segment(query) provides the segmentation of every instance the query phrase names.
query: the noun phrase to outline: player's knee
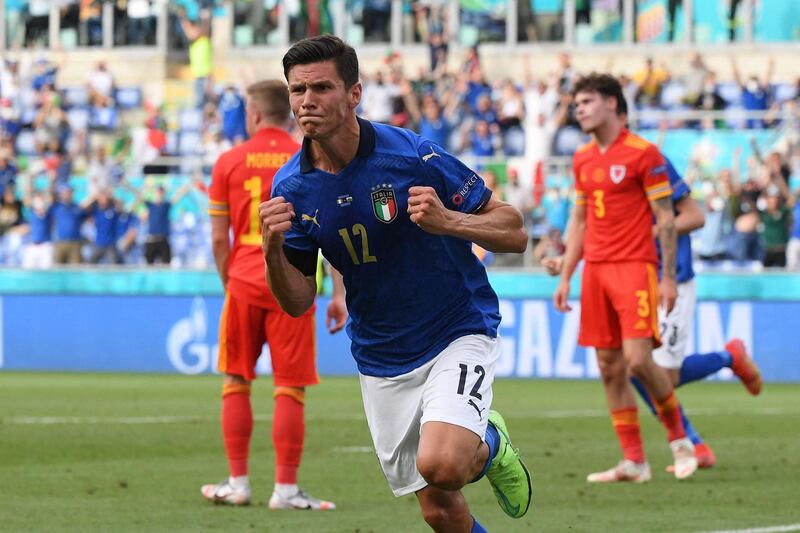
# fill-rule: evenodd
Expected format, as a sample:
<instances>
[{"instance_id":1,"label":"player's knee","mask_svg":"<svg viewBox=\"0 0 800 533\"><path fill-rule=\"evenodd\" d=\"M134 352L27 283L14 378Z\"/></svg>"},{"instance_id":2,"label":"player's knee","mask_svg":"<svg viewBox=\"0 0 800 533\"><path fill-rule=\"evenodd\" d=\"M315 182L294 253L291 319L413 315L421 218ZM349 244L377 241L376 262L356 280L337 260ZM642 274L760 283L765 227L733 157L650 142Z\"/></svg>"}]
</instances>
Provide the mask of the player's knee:
<instances>
[{"instance_id":1,"label":"player's knee","mask_svg":"<svg viewBox=\"0 0 800 533\"><path fill-rule=\"evenodd\" d=\"M607 386L626 382L627 380L625 364L621 361L602 361L598 360L599 369L603 383Z\"/></svg>"},{"instance_id":2,"label":"player's knee","mask_svg":"<svg viewBox=\"0 0 800 533\"><path fill-rule=\"evenodd\" d=\"M464 486L469 480L465 480L466 475L463 462L458 460L450 454L439 452L434 453L425 454L417 456L417 469L428 484L435 487L446 490L457 490Z\"/></svg>"},{"instance_id":3,"label":"player's knee","mask_svg":"<svg viewBox=\"0 0 800 533\"><path fill-rule=\"evenodd\" d=\"M649 368L653 363L651 359L643 354L634 354L628 358L628 367L631 374L637 377L645 376L645 378Z\"/></svg>"}]
</instances>

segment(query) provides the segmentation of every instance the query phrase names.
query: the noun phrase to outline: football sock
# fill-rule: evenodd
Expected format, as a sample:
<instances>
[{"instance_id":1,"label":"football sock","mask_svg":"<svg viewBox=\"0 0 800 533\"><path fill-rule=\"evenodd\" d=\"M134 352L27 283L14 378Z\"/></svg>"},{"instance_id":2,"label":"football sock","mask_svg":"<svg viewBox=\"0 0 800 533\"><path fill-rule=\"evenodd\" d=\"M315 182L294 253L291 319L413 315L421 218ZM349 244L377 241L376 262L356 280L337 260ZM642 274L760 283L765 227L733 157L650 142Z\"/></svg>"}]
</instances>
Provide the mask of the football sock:
<instances>
[{"instance_id":1,"label":"football sock","mask_svg":"<svg viewBox=\"0 0 800 533\"><path fill-rule=\"evenodd\" d=\"M471 533L488 533L488 532L478 521L474 516L472 516L473 520L473 525L471 531Z\"/></svg>"},{"instance_id":2,"label":"football sock","mask_svg":"<svg viewBox=\"0 0 800 533\"><path fill-rule=\"evenodd\" d=\"M484 439L488 447L489 451L486 461L481 471L470 483L473 483L483 478L491 465L492 461L499 451L500 443L500 437L498 432L494 425L490 422L488 422Z\"/></svg>"},{"instance_id":3,"label":"football sock","mask_svg":"<svg viewBox=\"0 0 800 533\"><path fill-rule=\"evenodd\" d=\"M655 402L659 417L667 431L669 443L670 442L686 437L686 433L681 418L680 407L673 390L668 396Z\"/></svg>"},{"instance_id":4,"label":"football sock","mask_svg":"<svg viewBox=\"0 0 800 533\"><path fill-rule=\"evenodd\" d=\"M277 387L274 393L275 405L272 434L276 457L276 484L283 484L296 485L299 466L303 449L305 429L304 412L304 392L296 388L286 387Z\"/></svg>"},{"instance_id":5,"label":"football sock","mask_svg":"<svg viewBox=\"0 0 800 533\"><path fill-rule=\"evenodd\" d=\"M730 367L732 363L732 356L726 351L721 351L702 354L695 354L687 356L682 363L680 370L680 380L677 387L687 383L703 379L725 367Z\"/></svg>"},{"instance_id":6,"label":"football sock","mask_svg":"<svg viewBox=\"0 0 800 533\"><path fill-rule=\"evenodd\" d=\"M637 407L632 407L611 411L611 415L612 423L622 449L624 459L640 464L645 462L645 457L642 444L640 427Z\"/></svg>"},{"instance_id":7,"label":"football sock","mask_svg":"<svg viewBox=\"0 0 800 533\"><path fill-rule=\"evenodd\" d=\"M695 445L703 442L703 439L695 429L686 415L681 404L679 406L681 417L686 434ZM636 377L632 377L631 382L652 413L658 418L658 415L656 410L649 395L644 387Z\"/></svg>"},{"instance_id":8,"label":"football sock","mask_svg":"<svg viewBox=\"0 0 800 533\"><path fill-rule=\"evenodd\" d=\"M299 489L297 484L292 484L276 483L274 487L274 491L282 498L287 499L293 496L298 493Z\"/></svg>"},{"instance_id":9,"label":"football sock","mask_svg":"<svg viewBox=\"0 0 800 533\"><path fill-rule=\"evenodd\" d=\"M252 410L250 400L250 384L223 384L223 391L221 424L224 444L229 464L229 469L231 478L246 476L248 472L248 460L249 446L253 425Z\"/></svg>"}]
</instances>

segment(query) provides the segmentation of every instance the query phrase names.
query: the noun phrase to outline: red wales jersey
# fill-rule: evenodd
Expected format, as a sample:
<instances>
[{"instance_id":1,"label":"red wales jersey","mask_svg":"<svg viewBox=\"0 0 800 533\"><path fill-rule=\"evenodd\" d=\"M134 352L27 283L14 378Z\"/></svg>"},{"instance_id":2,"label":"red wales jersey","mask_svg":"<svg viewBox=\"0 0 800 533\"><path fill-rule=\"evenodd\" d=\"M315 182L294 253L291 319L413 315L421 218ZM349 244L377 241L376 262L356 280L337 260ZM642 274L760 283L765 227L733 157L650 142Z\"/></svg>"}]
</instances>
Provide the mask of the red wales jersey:
<instances>
[{"instance_id":1,"label":"red wales jersey","mask_svg":"<svg viewBox=\"0 0 800 533\"><path fill-rule=\"evenodd\" d=\"M260 203L269 199L275 173L301 147L285 131L275 128L262 128L251 139L222 154L214 166L209 194L209 215L214 216L228 216L233 233L233 245L228 265L228 291L241 300L261 308L276 309L280 308L267 287L265 276L265 262L261 248L261 233L258 212Z\"/></svg>"},{"instance_id":2,"label":"red wales jersey","mask_svg":"<svg viewBox=\"0 0 800 533\"><path fill-rule=\"evenodd\" d=\"M576 195L576 206L586 205L586 223L583 256L587 262L607 262L640 261L657 263L655 240L652 233L653 215L649 201L671 196L666 163L656 146L623 128L619 136L605 153L601 153L595 141L590 142L575 153L573 161Z\"/></svg>"}]
</instances>

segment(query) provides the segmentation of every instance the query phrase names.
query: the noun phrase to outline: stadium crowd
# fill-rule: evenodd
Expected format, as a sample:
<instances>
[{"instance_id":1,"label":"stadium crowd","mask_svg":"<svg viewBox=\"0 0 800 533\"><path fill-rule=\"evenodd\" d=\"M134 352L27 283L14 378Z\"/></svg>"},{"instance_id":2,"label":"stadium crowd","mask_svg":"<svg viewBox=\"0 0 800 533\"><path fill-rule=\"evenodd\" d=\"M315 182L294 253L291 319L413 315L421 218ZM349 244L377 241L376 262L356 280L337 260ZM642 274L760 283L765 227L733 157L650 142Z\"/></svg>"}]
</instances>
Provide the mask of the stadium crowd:
<instances>
[{"instance_id":1,"label":"stadium crowd","mask_svg":"<svg viewBox=\"0 0 800 533\"><path fill-rule=\"evenodd\" d=\"M178 265L208 266L211 256L187 249L207 238L208 223L204 215L205 190L198 173L208 175L219 154L245 139L243 85L202 75L192 102L174 113L142 101L135 89L117 87L112 73L102 61L87 75L85 87L62 87L58 82L59 65L41 59L23 65L8 55L0 68L0 236L0 264L46 267L52 240L55 263L76 262L151 263L160 258ZM414 31L429 45L429 67L406 73L400 53L389 52L380 68L362 73L364 92L359 114L371 120L413 129L479 169L496 194L522 211L534 246L528 267L544 256L560 254L571 201L569 157L586 138L576 125L569 93L579 74L567 53L560 53L556 71L539 73L529 57L522 58L521 79L487 79L478 47L469 48L458 69L452 69L444 12L428 12L416 18ZM800 80L772 80L773 64L769 62L762 77L742 77L732 58L733 79L721 81L696 52L686 72L676 75L649 57L632 76L620 76L631 106L632 128L650 132L660 144L677 129L701 132L735 131L738 143L727 166L692 145L684 175L706 212L706 226L694 236L698 259L707 262L731 261L749 266L800 267L800 206L797 201L800 178ZM178 156L187 162L170 169L173 179L141 177L146 165L166 156ZM202 25L180 16L188 47L205 35ZM177 255L163 248L155 255L153 242L168 243L180 234ZM751 133L771 131L769 144L750 142ZM62 241L87 244L77 252L64 253ZM191 199L179 209L171 208L188 193ZM78 205L72 199L74 188L82 200Z\"/></svg>"}]
</instances>

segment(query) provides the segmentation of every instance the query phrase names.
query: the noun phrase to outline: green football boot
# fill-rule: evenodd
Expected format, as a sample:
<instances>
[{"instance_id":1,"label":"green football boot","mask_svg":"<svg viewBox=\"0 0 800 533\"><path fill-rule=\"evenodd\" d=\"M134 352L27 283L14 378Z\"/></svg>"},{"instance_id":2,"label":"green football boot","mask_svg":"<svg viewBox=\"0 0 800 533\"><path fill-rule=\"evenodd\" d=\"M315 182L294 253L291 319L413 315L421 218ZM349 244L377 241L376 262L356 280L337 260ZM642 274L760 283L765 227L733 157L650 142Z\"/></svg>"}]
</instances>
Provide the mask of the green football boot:
<instances>
[{"instance_id":1,"label":"green football boot","mask_svg":"<svg viewBox=\"0 0 800 533\"><path fill-rule=\"evenodd\" d=\"M529 508L532 497L532 488L531 477L528 470L522 461L518 450L512 447L504 419L497 411L489 410L489 423L495 427L500 437L499 449L492 461L486 475L491 485L500 506L506 514L513 518L520 518L525 515Z\"/></svg>"}]
</instances>

